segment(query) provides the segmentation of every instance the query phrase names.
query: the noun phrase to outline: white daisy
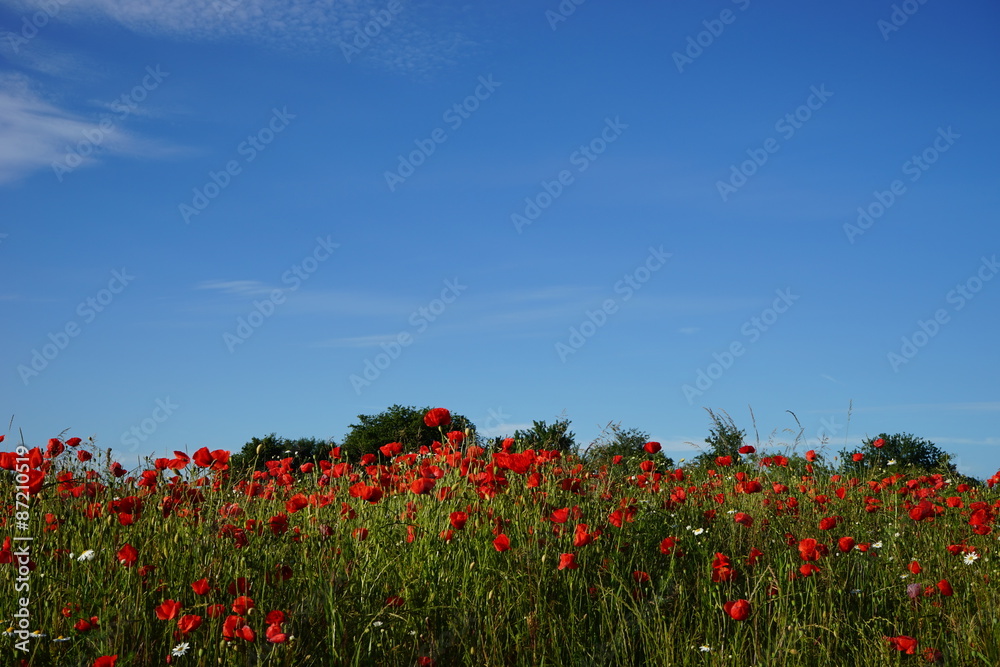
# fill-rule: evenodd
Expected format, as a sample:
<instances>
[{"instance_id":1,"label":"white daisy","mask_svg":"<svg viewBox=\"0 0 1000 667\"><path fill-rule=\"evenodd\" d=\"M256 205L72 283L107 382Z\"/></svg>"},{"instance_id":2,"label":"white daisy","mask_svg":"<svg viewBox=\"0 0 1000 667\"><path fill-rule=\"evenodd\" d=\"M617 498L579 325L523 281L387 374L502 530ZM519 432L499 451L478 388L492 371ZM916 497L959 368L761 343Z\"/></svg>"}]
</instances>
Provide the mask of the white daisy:
<instances>
[{"instance_id":1,"label":"white daisy","mask_svg":"<svg viewBox=\"0 0 1000 667\"><path fill-rule=\"evenodd\" d=\"M190 644L186 642L179 644L172 649L172 655L180 657L186 654L190 648Z\"/></svg>"},{"instance_id":2,"label":"white daisy","mask_svg":"<svg viewBox=\"0 0 1000 667\"><path fill-rule=\"evenodd\" d=\"M712 650L710 646L706 645L703 645L698 648L702 652L709 652Z\"/></svg>"},{"instance_id":3,"label":"white daisy","mask_svg":"<svg viewBox=\"0 0 1000 667\"><path fill-rule=\"evenodd\" d=\"M968 565L972 565L979 557L978 553L973 552L969 552L963 556L963 560L964 564Z\"/></svg>"},{"instance_id":4,"label":"white daisy","mask_svg":"<svg viewBox=\"0 0 1000 667\"><path fill-rule=\"evenodd\" d=\"M78 561L88 561L93 560L96 552L93 550L87 550L82 553L75 559Z\"/></svg>"}]
</instances>

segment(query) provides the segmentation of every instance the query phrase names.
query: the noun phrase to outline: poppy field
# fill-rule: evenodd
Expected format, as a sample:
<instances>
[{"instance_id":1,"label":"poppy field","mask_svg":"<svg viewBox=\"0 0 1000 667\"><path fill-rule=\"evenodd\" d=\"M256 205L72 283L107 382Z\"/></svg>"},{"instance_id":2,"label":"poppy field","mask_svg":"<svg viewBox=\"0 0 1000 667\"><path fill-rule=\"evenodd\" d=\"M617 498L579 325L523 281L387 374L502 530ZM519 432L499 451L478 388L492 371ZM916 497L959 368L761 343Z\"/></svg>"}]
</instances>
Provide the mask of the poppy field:
<instances>
[{"instance_id":1,"label":"poppy field","mask_svg":"<svg viewBox=\"0 0 1000 667\"><path fill-rule=\"evenodd\" d=\"M588 470L576 457L556 451L522 450L512 438L493 450L468 443L461 431L448 431L449 412L437 407L424 418L442 437L431 447L408 453L396 442L351 463L334 447L328 460L293 466L291 459L266 461L260 470L235 476L226 451L203 448L128 471L90 440L53 438L43 447L1 445L0 490L4 493L0 555L0 646L4 664L96 666L191 665L921 665L1000 666L1000 576L996 559L1000 472L981 485L930 472L871 468L863 474L838 474L829 452L747 445L708 468L658 468L659 443L646 442L648 457L616 458L607 466Z\"/></svg>"}]
</instances>

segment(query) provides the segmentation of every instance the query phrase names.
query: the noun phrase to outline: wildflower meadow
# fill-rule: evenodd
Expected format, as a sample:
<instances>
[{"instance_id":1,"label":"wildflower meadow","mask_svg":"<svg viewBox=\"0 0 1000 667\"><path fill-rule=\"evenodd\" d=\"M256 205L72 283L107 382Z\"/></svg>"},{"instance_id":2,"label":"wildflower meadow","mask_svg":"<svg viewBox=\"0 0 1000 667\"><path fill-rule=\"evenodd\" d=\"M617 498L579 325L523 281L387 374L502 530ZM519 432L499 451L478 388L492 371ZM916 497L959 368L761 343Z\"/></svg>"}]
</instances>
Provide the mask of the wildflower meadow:
<instances>
[{"instance_id":1,"label":"wildflower meadow","mask_svg":"<svg viewBox=\"0 0 1000 667\"><path fill-rule=\"evenodd\" d=\"M395 442L352 462L335 446L327 459L294 465L291 458L272 460L242 475L230 468L230 452L203 448L128 470L91 440L52 438L45 447L6 444L0 459L3 500L0 571L3 664L117 667L155 665L553 665L938 665L1000 666L1000 576L996 559L1000 472L984 482L889 465L838 472L831 451L744 445L735 456L719 456L709 466L665 467L658 442L647 442L639 456L618 456L596 468L565 452L522 448L512 437L486 449L452 429L450 412L437 407L423 418L441 437L433 446L407 453Z\"/></svg>"}]
</instances>

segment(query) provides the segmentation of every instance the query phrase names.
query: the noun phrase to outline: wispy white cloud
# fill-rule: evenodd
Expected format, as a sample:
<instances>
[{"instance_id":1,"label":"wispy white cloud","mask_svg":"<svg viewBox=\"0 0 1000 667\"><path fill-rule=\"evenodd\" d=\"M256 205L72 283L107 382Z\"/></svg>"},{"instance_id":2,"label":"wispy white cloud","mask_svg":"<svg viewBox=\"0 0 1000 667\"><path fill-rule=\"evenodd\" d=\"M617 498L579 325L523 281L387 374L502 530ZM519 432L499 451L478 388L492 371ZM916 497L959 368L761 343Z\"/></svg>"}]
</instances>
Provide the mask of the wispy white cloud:
<instances>
[{"instance_id":1,"label":"wispy white cloud","mask_svg":"<svg viewBox=\"0 0 1000 667\"><path fill-rule=\"evenodd\" d=\"M97 164L102 157L115 156L144 157L164 157L180 153L179 149L131 133L114 118L108 126L106 113L97 118L88 118L67 110L57 101L49 98L26 75L8 73L0 75L0 184L14 182L39 169L49 167L58 178L78 167Z\"/></svg>"},{"instance_id":2,"label":"wispy white cloud","mask_svg":"<svg viewBox=\"0 0 1000 667\"><path fill-rule=\"evenodd\" d=\"M459 61L475 44L458 25L462 20L463 7L444 7L428 2L398 1L390 3L401 8L395 12L388 11L389 0L74 0L61 8L59 20L93 23L109 19L137 33L201 40L243 40L291 51L327 49L348 60L343 51L350 50L351 60L371 63L388 70L404 73L424 73ZM40 9L48 0L15 0L14 4L26 12Z\"/></svg>"},{"instance_id":3,"label":"wispy white cloud","mask_svg":"<svg viewBox=\"0 0 1000 667\"><path fill-rule=\"evenodd\" d=\"M218 291L229 294L235 294L243 296L253 296L265 294L269 294L274 288L268 286L262 282L254 280L231 280L227 281L219 280L214 281L205 281L197 285L195 289L204 290L211 290Z\"/></svg>"}]
</instances>

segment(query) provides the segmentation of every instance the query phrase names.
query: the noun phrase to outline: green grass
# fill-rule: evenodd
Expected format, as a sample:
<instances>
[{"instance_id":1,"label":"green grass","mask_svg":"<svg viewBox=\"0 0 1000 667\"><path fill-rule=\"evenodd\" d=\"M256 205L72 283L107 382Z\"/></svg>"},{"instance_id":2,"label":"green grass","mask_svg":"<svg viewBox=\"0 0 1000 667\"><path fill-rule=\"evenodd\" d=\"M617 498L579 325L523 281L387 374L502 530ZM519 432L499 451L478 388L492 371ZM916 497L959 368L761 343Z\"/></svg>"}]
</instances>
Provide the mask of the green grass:
<instances>
[{"instance_id":1,"label":"green grass","mask_svg":"<svg viewBox=\"0 0 1000 667\"><path fill-rule=\"evenodd\" d=\"M320 470L257 480L267 496L248 497L227 473L196 467L160 472L155 487L137 488L132 482L103 475L87 484L84 466L69 451L53 459L43 490L30 501L28 531L15 530L14 481L0 483L8 507L2 535L30 535L34 568L29 577L30 628L46 636L27 640L28 653L15 650L16 634L0 638L4 659L34 665L91 665L100 656L118 655L117 665L162 665L178 643L191 645L174 665L859 665L927 664L924 650L940 649L944 665L1000 665L1000 578L995 561L996 531L978 535L969 523L973 502L989 528L1000 506L1000 488L960 487L940 476L873 471L855 480L777 466L761 467L755 454L711 474L692 470L679 482L666 469L643 475L636 459L600 472L583 472L574 460L540 458L525 475L493 468L489 451L463 467L461 454L382 462L383 469L352 466L348 475L318 486ZM226 590L242 576L255 606L241 620L254 631L255 641L223 639L223 624L238 593ZM0 617L9 627L18 608L16 563L0 565ZM202 625L181 638L176 619L160 620L154 610L166 600L180 601L183 614L202 616ZM798 541L813 537L828 550L814 562L820 571L804 578ZM408 486L424 465L437 467L443 475L428 495L415 495ZM110 503L130 495L142 500L133 524L123 526ZM274 609L284 613L282 644L267 641L265 616ZM715 554L726 554L738 572L732 580L712 582ZM382 487L385 496L372 505L348 491L357 482ZM923 499L942 510L932 518L913 520L907 510ZM918 640L913 656L896 650L884 637L906 635ZM741 599L751 603L746 621L725 614L724 603ZM762 482L761 493L736 493L737 472ZM875 547L841 553L837 540L845 535ZM116 554L127 543L136 548L139 558L127 567ZM961 543L979 556L969 564L947 547ZM661 554L660 543L673 536L683 556ZM595 539L585 546L573 546L578 523ZM297 493L313 501L292 513L285 503ZM452 528L448 517L459 510L469 515L462 530ZM563 553L575 553L578 569L557 569ZM214 589L200 597L190 584L205 577ZM501 531L510 539L510 550L499 552L492 543ZM97 616L98 627L79 632L73 624ZM270 530L269 520L286 514L287 530ZM551 521L553 510L571 508L565 524ZM935 585L946 578L955 594L944 597ZM841 517L833 529L819 529L823 517ZM736 511L751 515L751 527L734 522ZM611 513L621 508L631 518L614 525ZM753 566L745 564L752 548L764 553ZM223 605L226 613L211 619L209 605ZM97 551L92 561L76 560L88 548ZM913 582L922 585L915 600L906 591ZM63 467L76 477L58 483ZM443 486L453 490L443 501L437 497ZM920 574L909 572L910 561L919 561ZM166 512L164 498L176 499Z\"/></svg>"}]
</instances>

